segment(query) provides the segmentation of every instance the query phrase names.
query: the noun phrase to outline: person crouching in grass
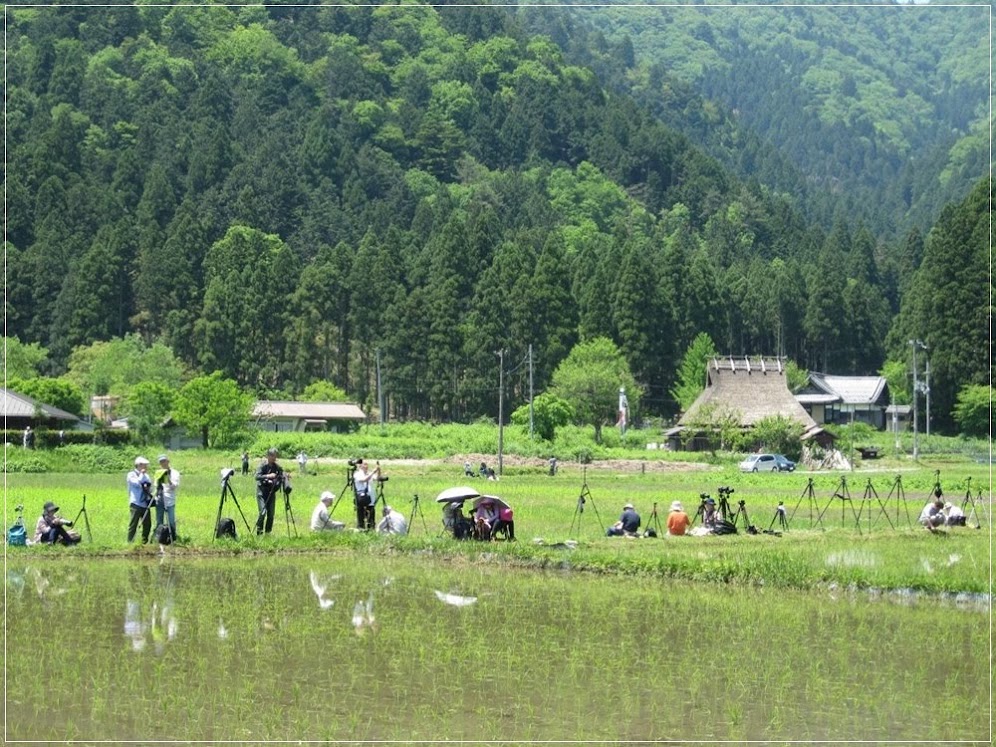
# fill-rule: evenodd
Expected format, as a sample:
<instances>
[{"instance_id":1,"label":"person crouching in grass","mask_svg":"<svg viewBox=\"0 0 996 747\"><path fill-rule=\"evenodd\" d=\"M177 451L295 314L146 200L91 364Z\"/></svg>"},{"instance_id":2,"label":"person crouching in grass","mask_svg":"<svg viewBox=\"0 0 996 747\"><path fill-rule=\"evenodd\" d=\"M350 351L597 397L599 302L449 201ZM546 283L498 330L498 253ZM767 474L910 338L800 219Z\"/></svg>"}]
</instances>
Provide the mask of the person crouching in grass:
<instances>
[{"instance_id":1,"label":"person crouching in grass","mask_svg":"<svg viewBox=\"0 0 996 747\"><path fill-rule=\"evenodd\" d=\"M43 512L36 525L36 530L34 538L34 543L74 545L80 541L80 535L75 532L70 532L65 528L73 526L73 522L58 516L59 507L50 501L44 504Z\"/></svg>"}]
</instances>

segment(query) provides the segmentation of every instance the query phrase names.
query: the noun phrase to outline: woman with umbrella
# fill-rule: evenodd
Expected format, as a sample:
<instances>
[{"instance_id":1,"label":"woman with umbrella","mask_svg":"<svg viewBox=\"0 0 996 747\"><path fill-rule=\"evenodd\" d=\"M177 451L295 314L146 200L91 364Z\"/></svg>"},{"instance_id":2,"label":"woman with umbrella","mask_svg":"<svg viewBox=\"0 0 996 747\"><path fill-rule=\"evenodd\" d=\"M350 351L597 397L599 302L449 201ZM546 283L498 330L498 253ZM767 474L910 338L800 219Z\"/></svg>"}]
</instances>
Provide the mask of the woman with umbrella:
<instances>
[{"instance_id":1,"label":"woman with umbrella","mask_svg":"<svg viewBox=\"0 0 996 747\"><path fill-rule=\"evenodd\" d=\"M511 530L505 534L511 539L514 535L511 519L511 508L501 499L496 496L484 495L474 501L475 534L480 539L485 540L494 539L498 532L504 528ZM503 521L502 512L506 512L507 519Z\"/></svg>"}]
</instances>

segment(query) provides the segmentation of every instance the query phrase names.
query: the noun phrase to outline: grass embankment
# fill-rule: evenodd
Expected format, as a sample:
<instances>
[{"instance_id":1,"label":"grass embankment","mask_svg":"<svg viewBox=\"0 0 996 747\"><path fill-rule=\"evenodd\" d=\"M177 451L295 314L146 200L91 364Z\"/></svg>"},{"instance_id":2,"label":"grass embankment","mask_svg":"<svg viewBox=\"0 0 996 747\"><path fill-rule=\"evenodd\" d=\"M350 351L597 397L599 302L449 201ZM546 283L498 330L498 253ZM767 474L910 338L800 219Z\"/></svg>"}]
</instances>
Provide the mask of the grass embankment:
<instances>
[{"instance_id":1,"label":"grass embankment","mask_svg":"<svg viewBox=\"0 0 996 747\"><path fill-rule=\"evenodd\" d=\"M425 521L416 513L408 538L389 538L349 532L327 536L309 535L309 517L322 489L342 494L346 480L345 461L312 461L307 475L295 476L291 502L298 536L287 538L288 517L279 501L272 536L259 538L248 532L232 500L227 499L222 513L237 520L239 542L214 542L212 532L220 501L219 465L234 463L230 454L179 452L173 465L184 474L177 511L181 542L168 551L175 554L321 552L433 554L465 562L487 562L688 579L804 588L828 584L885 589L910 588L933 592L989 592L991 563L989 478L986 467L972 463L945 464L940 475L946 497L960 504L970 476L974 490L983 489L982 529L958 528L933 536L917 526L915 521L935 481L934 464L903 472L811 473L744 475L727 465L683 472L657 462L590 466L586 474L590 496L582 515L576 511L583 480L581 467L567 465L553 479L538 465L512 468L500 482L468 481L476 489L502 496L516 509L516 543L457 542L441 536L440 507L432 500L444 488L467 483L460 464L383 463L390 480L384 484L386 500L410 517L416 493ZM68 519L76 516L85 493L94 541L67 551L79 555L155 554L159 548L126 545L128 513L124 476L126 467L116 474L8 474L5 526L12 524L14 504L24 503L29 535L45 500L54 500ZM719 485L734 487L733 506L743 499L751 523L763 530L771 526L779 500L785 502L790 518L789 529L780 535L669 538L631 540L604 538L602 529L616 520L624 502L633 501L647 526L654 502L663 525L671 500L681 500L691 516L703 492L717 497ZM230 483L251 527L257 515L252 478L236 475ZM351 501L348 495L336 505L335 517L354 525ZM67 552L65 548L28 548L30 555ZM549 547L572 537L580 541L576 549ZM900 473L904 501L900 500L895 477ZM810 477L814 483L812 499L806 490ZM832 497L836 494L850 495L850 502Z\"/></svg>"}]
</instances>

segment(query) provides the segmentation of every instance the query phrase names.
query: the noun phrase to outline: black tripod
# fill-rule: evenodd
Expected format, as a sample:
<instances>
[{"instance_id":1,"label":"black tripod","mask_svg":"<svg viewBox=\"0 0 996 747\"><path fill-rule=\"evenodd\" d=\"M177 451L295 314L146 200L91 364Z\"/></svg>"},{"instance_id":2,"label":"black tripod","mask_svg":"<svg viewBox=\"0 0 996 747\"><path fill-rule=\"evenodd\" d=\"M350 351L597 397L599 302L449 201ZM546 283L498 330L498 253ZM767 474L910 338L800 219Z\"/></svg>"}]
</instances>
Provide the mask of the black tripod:
<instances>
[{"instance_id":1,"label":"black tripod","mask_svg":"<svg viewBox=\"0 0 996 747\"><path fill-rule=\"evenodd\" d=\"M767 532L771 532L776 522L778 523L781 530L788 530L788 523L786 515L786 509L783 501L780 500L775 510L775 513L770 524Z\"/></svg>"},{"instance_id":2,"label":"black tripod","mask_svg":"<svg viewBox=\"0 0 996 747\"><path fill-rule=\"evenodd\" d=\"M809 509L810 527L812 530L814 523L813 516L818 512L818 507L814 491L813 478L810 476L806 487L801 494L797 503L787 521L793 519L803 500L808 497L809 503Z\"/></svg>"},{"instance_id":3,"label":"black tripod","mask_svg":"<svg viewBox=\"0 0 996 747\"><path fill-rule=\"evenodd\" d=\"M847 485L846 477L842 476L840 482L821 513L818 519L821 522L823 516L828 510L835 499L841 500L841 526L844 527L845 523L845 507L850 504L856 527L861 534L860 523L860 518L854 507Z\"/></svg>"},{"instance_id":4,"label":"black tripod","mask_svg":"<svg viewBox=\"0 0 996 747\"><path fill-rule=\"evenodd\" d=\"M877 501L889 524L891 529L896 529L886 511L885 506L882 502L872 483L871 478L868 478L864 493L861 500L861 504L858 510L858 516L860 517L864 511L867 504L868 512L867 517L868 521L867 526L869 532L871 532L873 526L872 515L872 508L870 504L872 497Z\"/></svg>"},{"instance_id":5,"label":"black tripod","mask_svg":"<svg viewBox=\"0 0 996 747\"><path fill-rule=\"evenodd\" d=\"M88 542L92 543L92 537L90 524L86 507L86 497L84 493L82 500L82 507L72 522L72 526L76 526L81 516L84 518L84 525L86 530Z\"/></svg>"},{"instance_id":6,"label":"black tripod","mask_svg":"<svg viewBox=\"0 0 996 747\"><path fill-rule=\"evenodd\" d=\"M900 516L900 506L905 510L908 527L912 529L912 524L909 513L909 508L905 496L904 489L902 484L901 475L897 475L884 502L879 515L884 515L889 519L887 508L890 500L895 496L896 502L896 520L894 525L890 519L890 524L894 528L899 524Z\"/></svg>"},{"instance_id":7,"label":"black tripod","mask_svg":"<svg viewBox=\"0 0 996 747\"><path fill-rule=\"evenodd\" d=\"M735 523L733 519L729 518L735 513L731 509L729 503L729 496L735 492L734 488L720 486L716 489L719 495L718 511L723 521L728 521L731 523ZM740 506L744 505L742 500Z\"/></svg>"},{"instance_id":8,"label":"black tripod","mask_svg":"<svg viewBox=\"0 0 996 747\"><path fill-rule=\"evenodd\" d=\"M652 510L648 518L647 525L644 535L645 537L652 536L663 537L662 529L657 509L658 503L654 501ZM654 531L654 535L650 533Z\"/></svg>"},{"instance_id":9,"label":"black tripod","mask_svg":"<svg viewBox=\"0 0 996 747\"><path fill-rule=\"evenodd\" d=\"M225 502L228 497L233 501L243 520L246 527L247 534L251 532L250 526L243 512L235 494L229 483L230 477L234 474L234 470L226 470L226 474L223 477L214 534L215 541L218 536L218 531Z\"/></svg>"},{"instance_id":10,"label":"black tripod","mask_svg":"<svg viewBox=\"0 0 996 747\"><path fill-rule=\"evenodd\" d=\"M603 534L605 534L604 524L602 523L586 480L586 465L583 469L583 485L578 499L576 505L569 532L569 538L573 533L576 520L578 533L580 536L581 523L581 519L584 512L584 507L587 501L591 501L591 505L595 513L598 522Z\"/></svg>"},{"instance_id":11,"label":"black tripod","mask_svg":"<svg viewBox=\"0 0 996 747\"><path fill-rule=\"evenodd\" d=\"M423 529L425 533L428 533L426 520L422 511L418 494L413 494L411 514L409 520L408 525L412 530L414 527L414 518L416 513L421 517L423 524Z\"/></svg>"},{"instance_id":12,"label":"black tripod","mask_svg":"<svg viewBox=\"0 0 996 747\"><path fill-rule=\"evenodd\" d=\"M289 475L285 474L280 485L284 496L285 520L287 528L287 537L291 538L291 527L293 527L295 539L298 534L290 500L290 496L292 489L289 480Z\"/></svg>"},{"instance_id":13,"label":"black tripod","mask_svg":"<svg viewBox=\"0 0 996 747\"><path fill-rule=\"evenodd\" d=\"M979 508L982 504L982 491L980 489L976 498L973 498L971 491L971 483L972 479L970 475L966 481L966 492L961 507L966 517L966 524L970 523L972 516L975 515L975 528L980 530L981 526L980 516L982 512ZM964 510L970 506L968 511Z\"/></svg>"},{"instance_id":14,"label":"black tripod","mask_svg":"<svg viewBox=\"0 0 996 747\"><path fill-rule=\"evenodd\" d=\"M343 496L350 492L354 492L354 480L355 466L350 459L346 471L346 480L342 488L329 511L329 516L331 517Z\"/></svg>"},{"instance_id":15,"label":"black tripod","mask_svg":"<svg viewBox=\"0 0 996 747\"><path fill-rule=\"evenodd\" d=\"M730 522L735 528L742 521L744 531L755 535L758 531L751 525L746 508L744 499L738 502L738 507ZM721 498L721 504L725 499Z\"/></svg>"}]
</instances>

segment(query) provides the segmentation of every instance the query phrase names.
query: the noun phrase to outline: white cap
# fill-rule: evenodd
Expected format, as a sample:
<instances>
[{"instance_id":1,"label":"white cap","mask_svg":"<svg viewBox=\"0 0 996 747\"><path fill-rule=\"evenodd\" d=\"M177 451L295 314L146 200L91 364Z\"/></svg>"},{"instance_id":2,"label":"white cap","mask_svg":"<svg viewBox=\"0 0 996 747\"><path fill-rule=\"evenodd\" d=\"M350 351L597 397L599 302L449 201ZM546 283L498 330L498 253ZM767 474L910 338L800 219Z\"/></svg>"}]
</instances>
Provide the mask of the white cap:
<instances>
[{"instance_id":1,"label":"white cap","mask_svg":"<svg viewBox=\"0 0 996 747\"><path fill-rule=\"evenodd\" d=\"M329 491L324 491L319 498L323 502L333 502L335 498L334 494Z\"/></svg>"},{"instance_id":2,"label":"white cap","mask_svg":"<svg viewBox=\"0 0 996 747\"><path fill-rule=\"evenodd\" d=\"M137 456L134 462L135 466L143 465L149 465L149 460L143 456Z\"/></svg>"}]
</instances>

